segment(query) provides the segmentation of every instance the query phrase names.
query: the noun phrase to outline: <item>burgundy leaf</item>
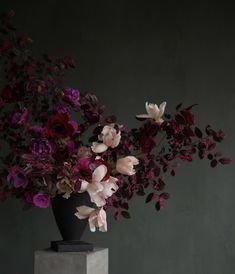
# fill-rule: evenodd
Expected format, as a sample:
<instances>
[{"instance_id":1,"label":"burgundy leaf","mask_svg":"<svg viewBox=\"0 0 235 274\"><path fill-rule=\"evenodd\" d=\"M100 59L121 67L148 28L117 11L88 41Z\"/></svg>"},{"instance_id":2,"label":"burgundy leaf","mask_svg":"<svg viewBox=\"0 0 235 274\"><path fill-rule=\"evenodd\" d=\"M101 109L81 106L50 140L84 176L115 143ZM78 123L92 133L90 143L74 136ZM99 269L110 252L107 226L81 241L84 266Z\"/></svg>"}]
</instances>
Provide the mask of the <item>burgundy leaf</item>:
<instances>
[{"instance_id":1,"label":"burgundy leaf","mask_svg":"<svg viewBox=\"0 0 235 274\"><path fill-rule=\"evenodd\" d=\"M130 213L126 211L121 211L121 214L124 218L129 219L131 218Z\"/></svg>"},{"instance_id":2,"label":"burgundy leaf","mask_svg":"<svg viewBox=\"0 0 235 274\"><path fill-rule=\"evenodd\" d=\"M224 165L229 164L232 162L232 159L228 158L221 158L220 157L219 162Z\"/></svg>"},{"instance_id":3,"label":"burgundy leaf","mask_svg":"<svg viewBox=\"0 0 235 274\"><path fill-rule=\"evenodd\" d=\"M161 205L159 201L157 203L156 201L155 208L158 212L161 208Z\"/></svg>"},{"instance_id":4,"label":"burgundy leaf","mask_svg":"<svg viewBox=\"0 0 235 274\"><path fill-rule=\"evenodd\" d=\"M202 131L197 127L195 127L195 135L199 138L201 139L203 135L202 136Z\"/></svg>"},{"instance_id":5,"label":"burgundy leaf","mask_svg":"<svg viewBox=\"0 0 235 274\"><path fill-rule=\"evenodd\" d=\"M181 103L177 105L176 108L177 111L181 108L182 104L183 103Z\"/></svg>"},{"instance_id":6,"label":"burgundy leaf","mask_svg":"<svg viewBox=\"0 0 235 274\"><path fill-rule=\"evenodd\" d=\"M148 203L152 201L156 198L156 194L155 193L152 193L148 194L148 196L146 198L145 202Z\"/></svg>"},{"instance_id":7,"label":"burgundy leaf","mask_svg":"<svg viewBox=\"0 0 235 274\"><path fill-rule=\"evenodd\" d=\"M218 162L217 161L216 159L213 159L210 164L212 168L216 167Z\"/></svg>"}]
</instances>

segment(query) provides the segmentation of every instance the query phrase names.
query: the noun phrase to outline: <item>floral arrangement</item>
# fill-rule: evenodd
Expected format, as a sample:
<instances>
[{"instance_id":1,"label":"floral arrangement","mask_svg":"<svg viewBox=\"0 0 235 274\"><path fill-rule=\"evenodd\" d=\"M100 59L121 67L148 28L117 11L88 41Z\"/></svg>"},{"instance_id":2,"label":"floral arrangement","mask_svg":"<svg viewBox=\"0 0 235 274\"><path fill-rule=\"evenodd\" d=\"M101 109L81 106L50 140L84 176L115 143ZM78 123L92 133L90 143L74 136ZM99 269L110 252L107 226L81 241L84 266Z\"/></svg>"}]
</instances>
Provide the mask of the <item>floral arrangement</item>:
<instances>
[{"instance_id":1,"label":"floral arrangement","mask_svg":"<svg viewBox=\"0 0 235 274\"><path fill-rule=\"evenodd\" d=\"M0 67L1 75L0 98L0 132L1 148L6 150L1 157L1 186L0 198L4 200L9 197L15 197L22 200L26 207L34 207L47 208L50 204L51 199L57 195L63 195L64 199L68 199L75 193L88 192L95 208L84 205L77 207L74 213L80 219L89 218L90 230L107 231L106 212L109 208L113 209L115 220L121 217L130 218L128 202L135 196L146 196L146 203L153 202L157 211L163 208L165 200L169 199L169 194L164 191L166 174L176 175L181 163L191 162L197 157L208 160L212 168L220 164L228 164L231 160L222 156L216 149L217 143L224 141L225 133L221 130L217 131L208 125L203 131L196 125L193 113L193 105L185 108L180 103L176 108L175 113L165 114L166 102L155 104L145 103L146 114L135 115L140 122L139 128L127 128L112 115L104 116L104 107L100 105L95 95L81 92L77 89L64 86L64 79L65 71L75 66L74 61L69 57L56 59L49 55L44 55L42 60L37 59L29 50L32 39L27 36L18 34L11 22L15 12L11 11L0 18ZM92 129L91 138L86 137Z\"/></svg>"}]
</instances>

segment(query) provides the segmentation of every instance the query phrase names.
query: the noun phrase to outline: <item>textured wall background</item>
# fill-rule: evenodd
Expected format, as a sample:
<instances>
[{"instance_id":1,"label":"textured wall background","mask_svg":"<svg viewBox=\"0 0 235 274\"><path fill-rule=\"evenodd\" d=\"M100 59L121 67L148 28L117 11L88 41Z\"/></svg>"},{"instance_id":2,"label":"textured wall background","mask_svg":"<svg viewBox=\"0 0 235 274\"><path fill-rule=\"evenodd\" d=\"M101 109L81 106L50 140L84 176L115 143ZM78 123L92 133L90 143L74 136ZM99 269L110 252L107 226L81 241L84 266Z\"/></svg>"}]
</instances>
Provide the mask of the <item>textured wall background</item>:
<instances>
[{"instance_id":1,"label":"textured wall background","mask_svg":"<svg viewBox=\"0 0 235 274\"><path fill-rule=\"evenodd\" d=\"M186 104L198 103L197 116L202 126L209 122L216 127L222 127L229 135L222 149L231 157L235 158L234 138L235 132L234 120L235 114L235 26L234 7L225 2L205 1L201 4L195 1L186 1L182 4L178 1L74 1L44 0L39 1L13 0L1 0L0 11L12 8L17 12L16 23L22 31L32 36L35 42L34 48L37 53L52 52L58 55L72 55L77 59L78 67L68 76L68 82L84 91L89 90L95 92L102 102L107 105L107 111L117 114L124 123L135 125L134 115L143 111L145 100L156 102L167 101L169 110L173 109L180 101ZM144 204L144 199L140 198L132 202L132 219L115 223L110 215L109 222L109 232L105 234L86 232L84 239L110 248L110 274L233 274L235 267L235 220L234 216L235 200L234 163L228 167L211 170L207 162L199 162L183 167L176 178L169 178L167 189L172 195L164 210L157 214L152 206ZM10 200L0 205L0 274L32 274L33 266L33 251L48 246L50 240L60 238L50 210L33 210L29 212L22 212L20 201Z\"/></svg>"}]
</instances>

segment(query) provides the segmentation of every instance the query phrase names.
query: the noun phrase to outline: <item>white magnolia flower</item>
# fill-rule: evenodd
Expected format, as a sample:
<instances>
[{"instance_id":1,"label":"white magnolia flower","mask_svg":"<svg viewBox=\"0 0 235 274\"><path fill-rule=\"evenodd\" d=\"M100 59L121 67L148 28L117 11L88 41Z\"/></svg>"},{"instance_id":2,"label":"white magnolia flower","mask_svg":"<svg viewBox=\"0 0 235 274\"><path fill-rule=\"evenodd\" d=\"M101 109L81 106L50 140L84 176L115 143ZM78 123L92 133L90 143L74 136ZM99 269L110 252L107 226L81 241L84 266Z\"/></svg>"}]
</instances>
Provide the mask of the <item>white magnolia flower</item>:
<instances>
[{"instance_id":1,"label":"white magnolia flower","mask_svg":"<svg viewBox=\"0 0 235 274\"><path fill-rule=\"evenodd\" d=\"M81 184L81 188L79 192L82 192L87 191L89 194L92 202L96 204L99 207L103 207L106 203L106 199L113 195L118 189L117 181L118 179L114 177L110 176L108 180L104 181L103 180L107 173L107 167L104 165L100 165L93 171L91 183L84 180L83 180Z\"/></svg>"},{"instance_id":2,"label":"white magnolia flower","mask_svg":"<svg viewBox=\"0 0 235 274\"><path fill-rule=\"evenodd\" d=\"M93 232L95 232L97 227L101 232L106 232L107 230L107 226L106 213L104 209L102 208L95 209L87 206L81 206L76 208L77 210L78 211L74 214L80 219L90 218L88 219L90 230Z\"/></svg>"},{"instance_id":3,"label":"white magnolia flower","mask_svg":"<svg viewBox=\"0 0 235 274\"><path fill-rule=\"evenodd\" d=\"M114 128L114 125L115 124L105 125L101 133L98 137L98 138L100 142L93 142L91 148L93 152L97 153L101 153L107 150L108 148L109 147L114 148L118 146L120 142L121 136L121 131Z\"/></svg>"},{"instance_id":4,"label":"white magnolia flower","mask_svg":"<svg viewBox=\"0 0 235 274\"><path fill-rule=\"evenodd\" d=\"M116 170L120 173L125 175L129 175L130 176L135 174L135 171L134 166L139 164L139 160L136 157L132 156L126 156L128 157L121 158L117 160L116 166Z\"/></svg>"},{"instance_id":5,"label":"white magnolia flower","mask_svg":"<svg viewBox=\"0 0 235 274\"><path fill-rule=\"evenodd\" d=\"M148 118L153 119L160 124L164 121L162 118L163 115L165 110L166 104L166 102L161 103L159 106L159 108L157 104L154 104L146 102L145 107L146 105L146 110L147 114L144 114L136 115L137 118Z\"/></svg>"}]
</instances>

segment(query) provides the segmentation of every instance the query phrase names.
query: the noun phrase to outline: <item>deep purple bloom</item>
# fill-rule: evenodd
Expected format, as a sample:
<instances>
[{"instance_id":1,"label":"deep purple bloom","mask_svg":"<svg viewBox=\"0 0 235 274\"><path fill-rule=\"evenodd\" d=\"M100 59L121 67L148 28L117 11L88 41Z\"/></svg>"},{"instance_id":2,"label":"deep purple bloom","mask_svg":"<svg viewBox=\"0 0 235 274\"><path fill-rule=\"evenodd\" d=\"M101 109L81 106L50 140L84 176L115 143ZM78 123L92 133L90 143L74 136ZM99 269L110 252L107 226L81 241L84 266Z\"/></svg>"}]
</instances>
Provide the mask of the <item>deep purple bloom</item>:
<instances>
[{"instance_id":1,"label":"deep purple bloom","mask_svg":"<svg viewBox=\"0 0 235 274\"><path fill-rule=\"evenodd\" d=\"M68 155L71 155L75 153L75 146L74 141L70 140L69 139L66 143L66 149L68 153Z\"/></svg>"},{"instance_id":2,"label":"deep purple bloom","mask_svg":"<svg viewBox=\"0 0 235 274\"><path fill-rule=\"evenodd\" d=\"M27 192L25 192L23 199L25 203L29 204L34 205L33 199L34 197L34 193L29 191Z\"/></svg>"},{"instance_id":3,"label":"deep purple bloom","mask_svg":"<svg viewBox=\"0 0 235 274\"><path fill-rule=\"evenodd\" d=\"M37 125L35 125L30 128L30 129L34 134L42 136L45 136L46 131L45 133L45 128L42 127Z\"/></svg>"},{"instance_id":4,"label":"deep purple bloom","mask_svg":"<svg viewBox=\"0 0 235 274\"><path fill-rule=\"evenodd\" d=\"M47 208L50 204L50 197L48 195L39 193L40 194L36 194L33 198L33 202L35 206L42 208Z\"/></svg>"},{"instance_id":5,"label":"deep purple bloom","mask_svg":"<svg viewBox=\"0 0 235 274\"><path fill-rule=\"evenodd\" d=\"M16 188L21 188L19 187L26 188L28 184L28 180L25 173L24 169L17 165L10 167L9 175L7 177L8 182L14 186Z\"/></svg>"},{"instance_id":6,"label":"deep purple bloom","mask_svg":"<svg viewBox=\"0 0 235 274\"><path fill-rule=\"evenodd\" d=\"M60 113L64 113L68 115L69 118L71 115L71 114L68 108L63 104L58 104L56 105L55 105L53 109L55 111L53 112Z\"/></svg>"},{"instance_id":7,"label":"deep purple bloom","mask_svg":"<svg viewBox=\"0 0 235 274\"><path fill-rule=\"evenodd\" d=\"M101 117L101 116L98 112L94 111L85 111L84 114L87 121L92 124L95 123L99 122Z\"/></svg>"},{"instance_id":8,"label":"deep purple bloom","mask_svg":"<svg viewBox=\"0 0 235 274\"><path fill-rule=\"evenodd\" d=\"M52 151L52 148L50 143L47 139L43 138L41 139L32 139L31 142L31 150L33 155L45 157L50 155Z\"/></svg>"},{"instance_id":9,"label":"deep purple bloom","mask_svg":"<svg viewBox=\"0 0 235 274\"><path fill-rule=\"evenodd\" d=\"M21 125L26 123L28 119L29 113L29 112L26 108L22 108L21 110L14 113L13 114L11 118L11 123L14 125Z\"/></svg>"},{"instance_id":10,"label":"deep purple bloom","mask_svg":"<svg viewBox=\"0 0 235 274\"><path fill-rule=\"evenodd\" d=\"M73 106L78 106L80 102L80 94L79 90L71 88L64 88L63 91L64 95L63 97L64 101L65 101L72 105Z\"/></svg>"}]
</instances>

